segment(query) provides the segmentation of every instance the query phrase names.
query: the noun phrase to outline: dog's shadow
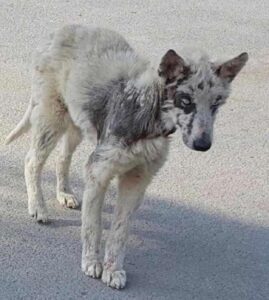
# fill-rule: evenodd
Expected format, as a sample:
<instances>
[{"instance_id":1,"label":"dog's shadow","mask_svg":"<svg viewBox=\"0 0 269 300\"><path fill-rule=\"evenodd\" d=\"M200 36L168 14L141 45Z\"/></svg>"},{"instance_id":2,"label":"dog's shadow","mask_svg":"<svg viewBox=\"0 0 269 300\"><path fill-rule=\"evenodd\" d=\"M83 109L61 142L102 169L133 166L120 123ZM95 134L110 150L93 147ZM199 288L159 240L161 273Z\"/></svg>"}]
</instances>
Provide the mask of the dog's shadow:
<instances>
[{"instance_id":1,"label":"dog's shadow","mask_svg":"<svg viewBox=\"0 0 269 300\"><path fill-rule=\"evenodd\" d=\"M160 199L148 196L140 209L133 218L127 251L125 266L128 276L129 283L123 295L127 296L146 295L156 295L156 299L265 299L269 291L269 281L266 274L269 274L269 233L268 228L257 227L248 225L224 217L211 214L194 209L188 208L183 205L173 203L167 199ZM108 234L109 224L112 217L113 205L108 203L104 209L104 225L106 234ZM66 226L81 226L80 220L60 220L54 219L52 226L57 227Z\"/></svg>"},{"instance_id":2,"label":"dog's shadow","mask_svg":"<svg viewBox=\"0 0 269 300\"><path fill-rule=\"evenodd\" d=\"M72 299L77 299L80 292L87 295L93 284L100 293L100 299L124 299L128 298L144 299L267 299L269 292L269 228L250 225L221 215L213 214L180 204L180 200L161 199L147 194L145 201L133 218L125 263L125 267L128 274L128 285L124 292L119 293L103 286L100 282L87 277L80 271L81 247L80 239L81 211L61 210L56 201L48 201L50 214L52 218L49 226L38 226L28 218L26 210L26 203L21 200L21 191L16 191L11 203L8 194L6 201L6 210L16 209L18 219L12 219L2 218L3 239L17 241L9 244L8 249L3 243L1 252L4 256L12 250L13 260L3 260L3 271L6 276L15 276L16 270L25 269L23 250L31 257L31 269L27 269L28 277L21 277L16 284L18 289L24 289L26 295L36 281L35 272L39 272L40 266L40 257L45 257L49 251L51 257L43 268L42 284L45 292L47 288L56 290ZM113 211L113 202L105 205L104 211L105 235L107 234ZM49 185L52 195L54 191L53 174L45 177L45 184ZM83 183L76 179L75 186L79 193L79 200L82 196ZM115 198L116 192L113 187L108 190L110 200ZM74 283L79 280L81 292L72 288ZM65 274L67 266L73 270L66 276L58 277L59 274ZM57 264L58 273L47 273L55 270ZM40 245L38 255L36 253L36 245ZM3 187L10 184L7 180ZM55 286L51 286L52 278Z\"/></svg>"},{"instance_id":3,"label":"dog's shadow","mask_svg":"<svg viewBox=\"0 0 269 300\"><path fill-rule=\"evenodd\" d=\"M188 208L183 205L173 203L167 199L158 199L152 197L147 199L141 210L137 213L132 227L126 262L126 269L129 274L130 290L141 291L145 288L162 299L266 299L269 293L269 257L268 253L269 245L269 232L268 228L252 226L218 215L209 214L195 209Z\"/></svg>"}]
</instances>

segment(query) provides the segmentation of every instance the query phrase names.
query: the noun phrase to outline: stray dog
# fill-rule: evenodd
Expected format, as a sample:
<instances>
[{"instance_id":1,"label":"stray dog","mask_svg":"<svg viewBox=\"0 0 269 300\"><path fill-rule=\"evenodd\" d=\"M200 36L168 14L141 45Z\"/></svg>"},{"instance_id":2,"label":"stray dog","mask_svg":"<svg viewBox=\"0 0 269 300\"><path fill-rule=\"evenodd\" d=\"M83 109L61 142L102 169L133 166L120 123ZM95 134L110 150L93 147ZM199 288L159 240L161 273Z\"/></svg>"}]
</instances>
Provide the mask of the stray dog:
<instances>
[{"instance_id":1,"label":"stray dog","mask_svg":"<svg viewBox=\"0 0 269 300\"><path fill-rule=\"evenodd\" d=\"M119 289L126 285L126 274L123 268L130 216L139 206L146 189L152 178L163 165L167 156L169 145L169 136L176 131L177 127L181 128L184 143L191 149L205 151L211 147L213 132L213 124L218 110L228 97L232 81L248 60L248 54L244 53L222 64L213 63L203 56L197 61L181 57L173 50L169 50L161 59L158 71L151 68L148 62L139 56L121 35L109 30L97 28L88 28L77 25L71 25L63 28L50 36L46 43L37 51L34 60L32 92L29 106L22 120L6 139L7 144L31 128L32 135L30 149L25 160L25 177L27 189L29 214L42 223L48 220L46 207L42 195L40 179L41 171L48 156L62 136L62 149L57 162L57 199L61 204L74 209L79 205L69 186L68 173L72 155L83 136L97 143L95 151L89 155L85 170L85 188L82 205L82 271L94 278L102 277L102 281L111 287ZM100 257L101 223L101 214L105 193L111 179L118 176L118 198L111 227L111 232L106 244L103 264Z\"/></svg>"}]
</instances>

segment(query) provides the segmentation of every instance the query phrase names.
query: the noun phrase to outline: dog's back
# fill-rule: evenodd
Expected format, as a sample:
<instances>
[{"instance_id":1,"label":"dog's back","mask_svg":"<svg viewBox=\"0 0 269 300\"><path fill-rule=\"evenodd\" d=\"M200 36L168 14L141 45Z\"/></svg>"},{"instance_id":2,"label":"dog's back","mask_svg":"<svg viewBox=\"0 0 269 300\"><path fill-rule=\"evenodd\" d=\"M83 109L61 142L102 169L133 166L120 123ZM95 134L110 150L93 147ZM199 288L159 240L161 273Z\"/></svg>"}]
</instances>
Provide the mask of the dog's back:
<instances>
[{"instance_id":1,"label":"dog's back","mask_svg":"<svg viewBox=\"0 0 269 300\"><path fill-rule=\"evenodd\" d=\"M77 81L77 76L82 82L86 77L89 84L100 84L113 79L118 76L125 77L130 77L136 72L140 72L144 70L147 62L139 57L132 48L122 36L114 31L102 28L87 27L79 25L68 25L50 35L48 40L37 50L33 60L34 68L40 72L47 72L57 74L57 78L67 83L70 71L74 73L72 79ZM60 91L64 94L64 90Z\"/></svg>"}]
</instances>

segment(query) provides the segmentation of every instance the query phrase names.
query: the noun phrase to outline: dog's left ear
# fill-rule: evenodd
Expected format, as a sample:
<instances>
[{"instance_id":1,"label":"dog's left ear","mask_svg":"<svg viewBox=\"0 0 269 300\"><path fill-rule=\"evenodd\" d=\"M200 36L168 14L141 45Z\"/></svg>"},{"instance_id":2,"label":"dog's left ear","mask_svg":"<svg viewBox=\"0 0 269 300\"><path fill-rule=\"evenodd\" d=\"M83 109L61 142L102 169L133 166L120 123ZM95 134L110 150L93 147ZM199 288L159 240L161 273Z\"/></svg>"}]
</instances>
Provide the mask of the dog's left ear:
<instances>
[{"instance_id":1,"label":"dog's left ear","mask_svg":"<svg viewBox=\"0 0 269 300\"><path fill-rule=\"evenodd\" d=\"M248 60L248 55L245 51L244 53L242 53L238 56L224 63L217 67L215 73L216 71L217 76L230 82L232 81L244 66Z\"/></svg>"},{"instance_id":2,"label":"dog's left ear","mask_svg":"<svg viewBox=\"0 0 269 300\"><path fill-rule=\"evenodd\" d=\"M173 50L171 49L167 51L167 52L163 57L160 64L158 72L161 77L165 78L167 82L171 82L182 74L182 78L184 75L185 69L186 69L184 60Z\"/></svg>"}]
</instances>

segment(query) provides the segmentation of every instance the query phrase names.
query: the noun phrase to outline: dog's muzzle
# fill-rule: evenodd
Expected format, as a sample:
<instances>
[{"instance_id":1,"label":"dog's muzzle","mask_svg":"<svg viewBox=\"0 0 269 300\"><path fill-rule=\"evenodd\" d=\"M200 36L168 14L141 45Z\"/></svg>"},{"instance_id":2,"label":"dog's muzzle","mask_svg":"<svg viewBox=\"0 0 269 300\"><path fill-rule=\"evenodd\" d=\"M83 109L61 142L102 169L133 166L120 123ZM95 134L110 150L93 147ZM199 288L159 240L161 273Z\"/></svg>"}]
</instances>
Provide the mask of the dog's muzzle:
<instances>
[{"instance_id":1,"label":"dog's muzzle","mask_svg":"<svg viewBox=\"0 0 269 300\"><path fill-rule=\"evenodd\" d=\"M197 139L194 140L193 145L193 149L199 151L206 151L210 149L212 143L209 135L205 133L203 133L201 137Z\"/></svg>"}]
</instances>

